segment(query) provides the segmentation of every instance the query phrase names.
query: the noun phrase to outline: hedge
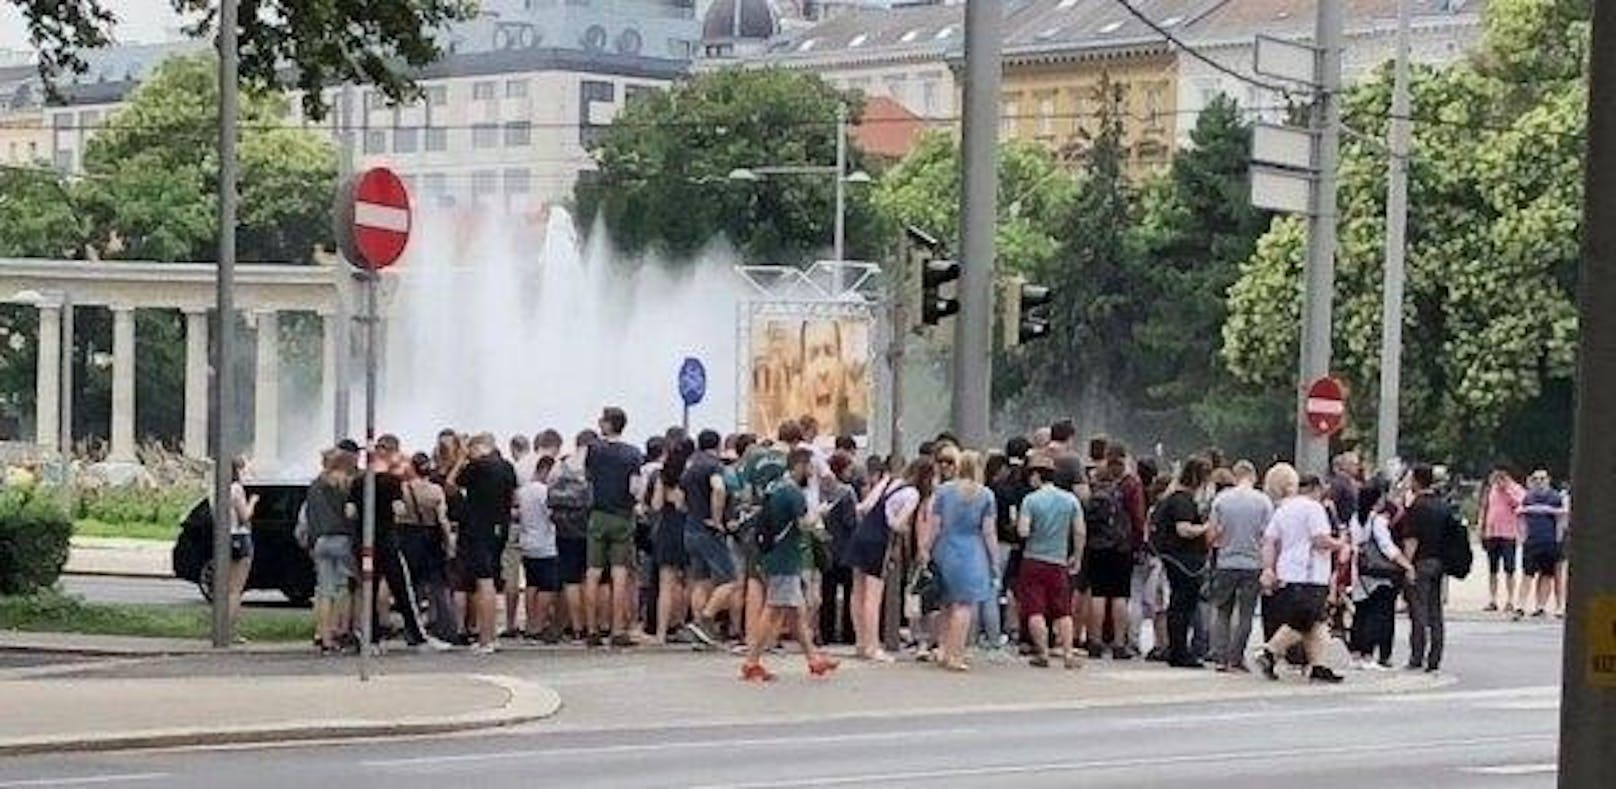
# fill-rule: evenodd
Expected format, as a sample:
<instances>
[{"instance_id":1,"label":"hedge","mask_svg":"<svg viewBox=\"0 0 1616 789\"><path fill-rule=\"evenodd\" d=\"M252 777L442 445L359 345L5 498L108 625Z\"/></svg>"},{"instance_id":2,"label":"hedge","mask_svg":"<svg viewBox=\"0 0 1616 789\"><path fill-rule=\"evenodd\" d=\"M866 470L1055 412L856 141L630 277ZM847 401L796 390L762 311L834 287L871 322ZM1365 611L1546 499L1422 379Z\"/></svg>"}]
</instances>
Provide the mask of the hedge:
<instances>
[{"instance_id":1,"label":"hedge","mask_svg":"<svg viewBox=\"0 0 1616 789\"><path fill-rule=\"evenodd\" d=\"M43 488L31 487L0 491L0 594L8 595L29 594L54 585L67 561L72 530L72 523L67 509L58 498Z\"/></svg>"}]
</instances>

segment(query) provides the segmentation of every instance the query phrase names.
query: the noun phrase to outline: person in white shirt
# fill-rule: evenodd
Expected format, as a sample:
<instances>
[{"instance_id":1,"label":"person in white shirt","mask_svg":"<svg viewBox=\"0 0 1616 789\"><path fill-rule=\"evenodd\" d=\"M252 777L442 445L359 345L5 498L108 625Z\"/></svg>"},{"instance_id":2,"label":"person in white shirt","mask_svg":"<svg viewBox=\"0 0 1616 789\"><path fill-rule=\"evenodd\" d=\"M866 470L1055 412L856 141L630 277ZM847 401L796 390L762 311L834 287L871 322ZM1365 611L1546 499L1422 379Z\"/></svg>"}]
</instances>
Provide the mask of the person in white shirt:
<instances>
[{"instance_id":1,"label":"person in white shirt","mask_svg":"<svg viewBox=\"0 0 1616 789\"><path fill-rule=\"evenodd\" d=\"M552 611L561 586L556 527L550 516L548 505L548 486L546 480L556 461L551 456L537 457L532 471L517 492L519 527L519 540L525 579L525 639L555 643L559 641L559 631L552 625Z\"/></svg>"},{"instance_id":2,"label":"person in white shirt","mask_svg":"<svg viewBox=\"0 0 1616 789\"><path fill-rule=\"evenodd\" d=\"M1333 536L1330 517L1321 500L1324 488L1311 474L1304 484L1294 467L1281 462L1270 469L1265 478L1265 490L1279 503L1265 531L1262 547L1263 570L1260 581L1265 593L1275 595L1273 610L1279 611L1282 625L1256 653L1256 662L1267 679L1276 680L1277 659L1298 643L1303 643L1308 663L1308 677L1311 681L1337 683L1344 678L1321 663L1327 634L1325 622L1334 554L1347 550L1349 542Z\"/></svg>"}]
</instances>

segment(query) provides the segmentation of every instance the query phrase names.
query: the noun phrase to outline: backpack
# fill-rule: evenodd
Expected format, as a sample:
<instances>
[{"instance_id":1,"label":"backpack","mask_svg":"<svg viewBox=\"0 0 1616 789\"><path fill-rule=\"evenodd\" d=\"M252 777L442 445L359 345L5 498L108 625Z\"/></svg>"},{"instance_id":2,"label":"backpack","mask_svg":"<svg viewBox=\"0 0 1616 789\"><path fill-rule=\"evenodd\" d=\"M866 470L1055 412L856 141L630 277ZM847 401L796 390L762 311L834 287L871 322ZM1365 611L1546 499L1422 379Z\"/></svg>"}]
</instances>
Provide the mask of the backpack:
<instances>
[{"instance_id":1,"label":"backpack","mask_svg":"<svg viewBox=\"0 0 1616 789\"><path fill-rule=\"evenodd\" d=\"M1091 497L1084 503L1083 512L1087 536L1087 545L1095 550L1128 551L1132 549L1132 539L1121 497L1120 487L1112 481L1097 481L1091 485Z\"/></svg>"},{"instance_id":2,"label":"backpack","mask_svg":"<svg viewBox=\"0 0 1616 789\"><path fill-rule=\"evenodd\" d=\"M1464 579L1470 574L1473 558L1469 529L1458 515L1450 508L1443 527L1439 555L1445 574L1456 579Z\"/></svg>"},{"instance_id":3,"label":"backpack","mask_svg":"<svg viewBox=\"0 0 1616 789\"><path fill-rule=\"evenodd\" d=\"M762 501L768 488L786 474L786 455L777 449L771 447L758 450L745 466L745 482L750 488L754 501Z\"/></svg>"},{"instance_id":4,"label":"backpack","mask_svg":"<svg viewBox=\"0 0 1616 789\"><path fill-rule=\"evenodd\" d=\"M759 556L769 554L794 526L791 522L783 525L775 523L771 515L770 498L771 494L765 496L761 504L748 523L748 533Z\"/></svg>"},{"instance_id":5,"label":"backpack","mask_svg":"<svg viewBox=\"0 0 1616 789\"><path fill-rule=\"evenodd\" d=\"M591 486L582 472L563 463L548 490L546 502L557 529L557 538L570 539L580 539L586 537L588 517L593 503Z\"/></svg>"}]
</instances>

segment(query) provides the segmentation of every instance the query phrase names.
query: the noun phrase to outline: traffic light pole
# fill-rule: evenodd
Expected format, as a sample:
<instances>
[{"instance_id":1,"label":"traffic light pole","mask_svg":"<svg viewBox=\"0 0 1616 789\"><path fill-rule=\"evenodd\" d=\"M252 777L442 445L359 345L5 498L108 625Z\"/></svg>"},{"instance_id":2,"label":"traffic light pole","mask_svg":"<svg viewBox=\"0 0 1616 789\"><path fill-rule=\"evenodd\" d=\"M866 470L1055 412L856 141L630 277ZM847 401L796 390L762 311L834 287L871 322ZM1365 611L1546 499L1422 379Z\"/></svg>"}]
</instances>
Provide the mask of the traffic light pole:
<instances>
[{"instance_id":1,"label":"traffic light pole","mask_svg":"<svg viewBox=\"0 0 1616 789\"><path fill-rule=\"evenodd\" d=\"M1389 138L1389 156L1382 316L1383 328L1381 352L1376 448L1380 467L1389 472L1399 457L1399 441L1402 335L1404 311L1408 165L1411 120L1409 73L1411 10L1412 0L1399 0L1398 12L1397 55L1395 70Z\"/></svg>"},{"instance_id":2,"label":"traffic light pole","mask_svg":"<svg viewBox=\"0 0 1616 789\"><path fill-rule=\"evenodd\" d=\"M1558 781L1566 789L1610 785L1611 732L1616 729L1616 486L1616 410L1610 407L1608 394L1616 387L1616 183L1608 176L1616 166L1616 13L1616 0L1601 0L1595 7L1592 35L1582 254L1579 275L1579 352L1572 471L1573 508L1569 550L1569 601L1564 639Z\"/></svg>"},{"instance_id":3,"label":"traffic light pole","mask_svg":"<svg viewBox=\"0 0 1616 789\"><path fill-rule=\"evenodd\" d=\"M996 147L999 119L1001 64L1000 28L1003 10L1000 2L966 3L964 111L962 125L962 235L959 261L962 269L953 363L954 426L966 446L984 447L990 439L990 403L992 354L992 285L995 262L996 188Z\"/></svg>"},{"instance_id":4,"label":"traffic light pole","mask_svg":"<svg viewBox=\"0 0 1616 789\"><path fill-rule=\"evenodd\" d=\"M1315 160L1318 170L1313 183L1302 304L1302 327L1295 418L1296 430L1295 461L1303 472L1326 473L1328 464L1328 437L1314 432L1305 417L1308 384L1329 374L1331 365L1332 309L1334 290L1334 266L1337 247L1337 165L1339 153L1341 66L1344 30L1342 2L1319 2L1315 38L1319 52L1319 93L1313 109L1313 128L1317 147Z\"/></svg>"}]
</instances>

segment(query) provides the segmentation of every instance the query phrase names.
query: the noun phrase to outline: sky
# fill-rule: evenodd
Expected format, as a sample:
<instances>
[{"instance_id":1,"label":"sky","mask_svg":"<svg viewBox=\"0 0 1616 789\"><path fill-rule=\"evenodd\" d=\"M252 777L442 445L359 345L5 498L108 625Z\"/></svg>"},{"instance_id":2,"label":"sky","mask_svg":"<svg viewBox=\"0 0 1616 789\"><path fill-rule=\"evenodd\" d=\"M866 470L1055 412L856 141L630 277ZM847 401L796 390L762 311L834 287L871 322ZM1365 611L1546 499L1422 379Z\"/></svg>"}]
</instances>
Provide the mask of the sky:
<instances>
[{"instance_id":1,"label":"sky","mask_svg":"<svg viewBox=\"0 0 1616 789\"><path fill-rule=\"evenodd\" d=\"M121 21L114 32L119 41L131 43L161 41L176 37L168 31L180 25L179 17L173 11L169 0L102 0L103 5L112 11ZM28 48L26 33L20 9L9 0L0 0L0 50L18 50Z\"/></svg>"}]
</instances>

